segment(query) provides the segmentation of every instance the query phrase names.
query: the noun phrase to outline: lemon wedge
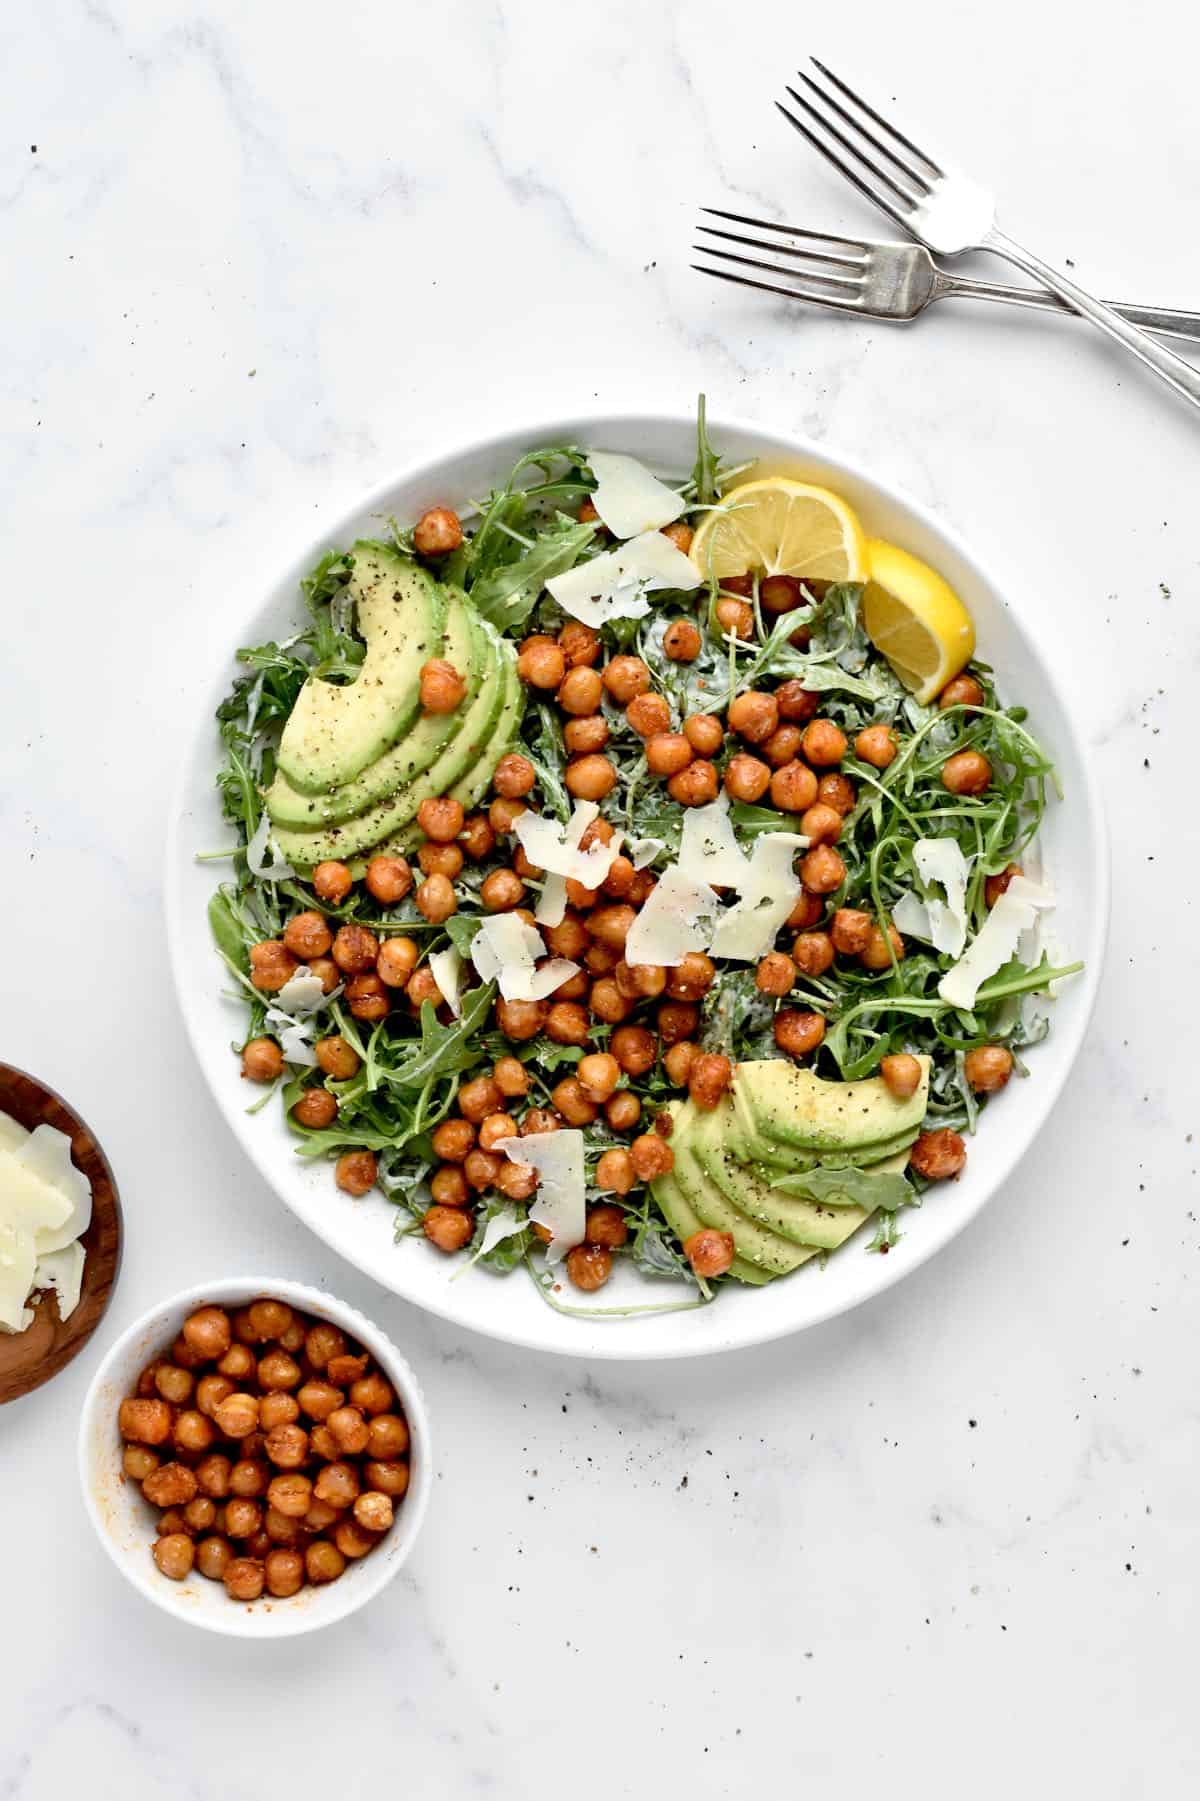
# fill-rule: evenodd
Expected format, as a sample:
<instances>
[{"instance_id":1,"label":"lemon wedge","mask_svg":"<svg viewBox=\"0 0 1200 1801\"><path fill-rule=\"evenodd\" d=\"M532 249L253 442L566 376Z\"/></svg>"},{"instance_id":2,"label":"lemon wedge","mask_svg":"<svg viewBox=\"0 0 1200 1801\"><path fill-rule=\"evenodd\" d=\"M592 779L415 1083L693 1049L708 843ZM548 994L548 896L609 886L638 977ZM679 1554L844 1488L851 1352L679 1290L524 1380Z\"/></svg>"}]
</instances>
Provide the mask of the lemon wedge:
<instances>
[{"instance_id":1,"label":"lemon wedge","mask_svg":"<svg viewBox=\"0 0 1200 1801\"><path fill-rule=\"evenodd\" d=\"M868 636L920 702L926 705L968 663L976 647L972 618L954 590L939 574L912 554L881 540L873 539L866 542L868 572L862 601L863 621Z\"/></svg>"},{"instance_id":2,"label":"lemon wedge","mask_svg":"<svg viewBox=\"0 0 1200 1801\"><path fill-rule=\"evenodd\" d=\"M699 569L720 579L749 571L826 581L865 581L867 573L866 540L857 517L844 500L825 488L778 476L744 482L726 492L721 508L708 514L696 532L689 554Z\"/></svg>"}]
</instances>

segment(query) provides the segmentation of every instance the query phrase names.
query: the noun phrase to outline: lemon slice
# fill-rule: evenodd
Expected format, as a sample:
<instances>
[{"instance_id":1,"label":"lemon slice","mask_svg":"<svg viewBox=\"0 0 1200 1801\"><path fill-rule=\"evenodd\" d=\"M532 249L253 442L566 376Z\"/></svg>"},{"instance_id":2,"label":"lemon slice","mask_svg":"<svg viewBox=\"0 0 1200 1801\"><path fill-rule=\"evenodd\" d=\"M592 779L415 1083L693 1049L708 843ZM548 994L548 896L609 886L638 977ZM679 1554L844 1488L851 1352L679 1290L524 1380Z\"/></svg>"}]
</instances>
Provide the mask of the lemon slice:
<instances>
[{"instance_id":1,"label":"lemon slice","mask_svg":"<svg viewBox=\"0 0 1200 1801\"><path fill-rule=\"evenodd\" d=\"M862 602L864 626L873 643L887 659L898 676L922 704L930 703L946 683L966 665L975 650L975 632L970 614L949 584L934 570L909 553L880 539L867 541L868 576Z\"/></svg>"},{"instance_id":2,"label":"lemon slice","mask_svg":"<svg viewBox=\"0 0 1200 1801\"><path fill-rule=\"evenodd\" d=\"M696 532L689 554L705 575L714 574L718 579L753 571L826 581L865 581L867 573L866 540L856 515L843 499L827 489L782 477L771 477L745 482L727 492L721 508L708 514Z\"/></svg>"}]
</instances>

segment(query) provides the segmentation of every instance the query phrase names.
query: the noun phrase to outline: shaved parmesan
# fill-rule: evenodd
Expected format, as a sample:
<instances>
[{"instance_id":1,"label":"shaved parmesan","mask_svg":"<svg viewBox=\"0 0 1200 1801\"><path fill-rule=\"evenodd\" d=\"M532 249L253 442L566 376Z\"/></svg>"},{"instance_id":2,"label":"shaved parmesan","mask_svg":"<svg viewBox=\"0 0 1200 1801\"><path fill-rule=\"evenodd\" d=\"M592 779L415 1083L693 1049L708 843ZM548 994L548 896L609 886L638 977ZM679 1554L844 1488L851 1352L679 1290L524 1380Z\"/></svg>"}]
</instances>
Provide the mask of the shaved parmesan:
<instances>
[{"instance_id":1,"label":"shaved parmesan","mask_svg":"<svg viewBox=\"0 0 1200 1801\"><path fill-rule=\"evenodd\" d=\"M948 837L919 839L913 846L913 861L926 894L905 893L893 910L893 921L900 932L931 944L942 953L955 957L961 956L967 935L966 892L970 865L956 840ZM936 883L945 891L945 900L927 892Z\"/></svg>"},{"instance_id":2,"label":"shaved parmesan","mask_svg":"<svg viewBox=\"0 0 1200 1801\"><path fill-rule=\"evenodd\" d=\"M26 1139L15 1160L59 1192L67 1201L69 1210L66 1218L56 1227L35 1229L35 1249L39 1255L59 1250L87 1231L92 1216L92 1193L89 1178L72 1162L70 1140L66 1133L42 1123Z\"/></svg>"},{"instance_id":3,"label":"shaved parmesan","mask_svg":"<svg viewBox=\"0 0 1200 1801\"><path fill-rule=\"evenodd\" d=\"M750 861L737 842L730 816L728 794L722 793L716 801L703 806L687 809L684 815L677 863L680 870L694 881L706 883L711 886L739 888L750 870Z\"/></svg>"},{"instance_id":4,"label":"shaved parmesan","mask_svg":"<svg viewBox=\"0 0 1200 1801\"><path fill-rule=\"evenodd\" d=\"M471 958L483 981L497 980L503 999L539 1000L545 998L579 969L579 965L564 959L551 958L538 967L536 959L545 954L545 945L538 931L511 912L487 918L472 941Z\"/></svg>"},{"instance_id":5,"label":"shaved parmesan","mask_svg":"<svg viewBox=\"0 0 1200 1801\"><path fill-rule=\"evenodd\" d=\"M553 927L562 923L566 910L566 877L571 871L542 863L531 857L531 861L546 872L541 896L534 913L538 924ZM542 842L543 852L550 855L558 862L566 861L573 853L577 853L580 842L587 829L599 815L599 807L593 802L576 801L570 820L560 829L561 841L548 839ZM518 822L526 817L520 814Z\"/></svg>"},{"instance_id":6,"label":"shaved parmesan","mask_svg":"<svg viewBox=\"0 0 1200 1801\"><path fill-rule=\"evenodd\" d=\"M660 589L693 590L703 579L693 563L658 531L650 531L576 566L546 583L549 593L568 614L595 628L615 619L644 617L649 610L648 593Z\"/></svg>"},{"instance_id":7,"label":"shaved parmesan","mask_svg":"<svg viewBox=\"0 0 1200 1801\"><path fill-rule=\"evenodd\" d=\"M79 1303L86 1256L83 1246L76 1240L59 1250L38 1255L33 1284L40 1289L53 1289L56 1294L60 1321L65 1323Z\"/></svg>"},{"instance_id":8,"label":"shaved parmesan","mask_svg":"<svg viewBox=\"0 0 1200 1801\"><path fill-rule=\"evenodd\" d=\"M485 1255L506 1239L516 1235L522 1231L527 1223L526 1218L519 1216L513 1207L506 1207L501 1209L490 1218L485 1227L478 1254Z\"/></svg>"},{"instance_id":9,"label":"shaved parmesan","mask_svg":"<svg viewBox=\"0 0 1200 1801\"><path fill-rule=\"evenodd\" d=\"M65 1224L73 1215L73 1200L37 1169L28 1167L21 1159L23 1153L3 1152L0 1156L0 1217L16 1230L31 1236L40 1231L54 1232Z\"/></svg>"},{"instance_id":10,"label":"shaved parmesan","mask_svg":"<svg viewBox=\"0 0 1200 1801\"><path fill-rule=\"evenodd\" d=\"M795 854L809 845L808 837L790 833L767 833L757 836L747 870L737 885L740 900L722 915L711 942L712 954L733 961L755 961L769 951L801 892L801 883L793 868Z\"/></svg>"},{"instance_id":11,"label":"shaved parmesan","mask_svg":"<svg viewBox=\"0 0 1200 1801\"><path fill-rule=\"evenodd\" d=\"M1016 875L988 915L983 925L961 959L943 976L938 986L939 996L953 1006L968 1010L974 1006L980 986L1006 965L1017 952L1022 934L1034 926L1041 911L1053 907L1055 902L1052 891Z\"/></svg>"},{"instance_id":12,"label":"shaved parmesan","mask_svg":"<svg viewBox=\"0 0 1200 1801\"><path fill-rule=\"evenodd\" d=\"M259 824L244 849L249 868L256 877L267 881L276 882L291 878L295 872L270 843L271 822L265 808Z\"/></svg>"},{"instance_id":13,"label":"shaved parmesan","mask_svg":"<svg viewBox=\"0 0 1200 1801\"><path fill-rule=\"evenodd\" d=\"M629 455L594 450L587 458L598 483L591 497L602 523L620 539L629 539L640 533L658 529L678 519L685 509L685 503L679 494L655 477L641 462Z\"/></svg>"},{"instance_id":14,"label":"shaved parmesan","mask_svg":"<svg viewBox=\"0 0 1200 1801\"><path fill-rule=\"evenodd\" d=\"M0 1220L0 1329L14 1333L20 1333L32 1322L34 1315L24 1304L33 1285L36 1262L33 1234Z\"/></svg>"},{"instance_id":15,"label":"shaved parmesan","mask_svg":"<svg viewBox=\"0 0 1200 1801\"><path fill-rule=\"evenodd\" d=\"M567 903L566 879L560 875L548 874L545 878L534 916L539 926L545 925L552 928L561 924L565 918Z\"/></svg>"},{"instance_id":16,"label":"shaved parmesan","mask_svg":"<svg viewBox=\"0 0 1200 1801\"><path fill-rule=\"evenodd\" d=\"M301 966L276 994L274 1005L282 1012L289 1015L302 1015L313 1012L326 1004L327 998L320 978L312 974L306 966Z\"/></svg>"},{"instance_id":17,"label":"shaved parmesan","mask_svg":"<svg viewBox=\"0 0 1200 1801\"><path fill-rule=\"evenodd\" d=\"M431 953L428 960L430 969L439 991L455 1018L461 1017L462 1009L461 1001L463 982L463 958L457 948L452 945L447 948Z\"/></svg>"},{"instance_id":18,"label":"shaved parmesan","mask_svg":"<svg viewBox=\"0 0 1200 1801\"><path fill-rule=\"evenodd\" d=\"M614 832L611 841L593 843L585 850L579 849L580 841L589 826L600 813L594 802L577 802L571 819L566 825L552 818L527 810L515 819L513 830L531 864L546 872L575 880L592 889L598 888L609 874L623 842L622 834Z\"/></svg>"},{"instance_id":19,"label":"shaved parmesan","mask_svg":"<svg viewBox=\"0 0 1200 1801\"><path fill-rule=\"evenodd\" d=\"M666 841L653 837L631 839L627 849L635 871L639 871L650 866L666 847Z\"/></svg>"},{"instance_id":20,"label":"shaved parmesan","mask_svg":"<svg viewBox=\"0 0 1200 1801\"><path fill-rule=\"evenodd\" d=\"M546 1258L552 1264L559 1263L568 1251L584 1239L586 1219L583 1135L580 1129L563 1129L558 1131L501 1139L492 1148L503 1152L512 1163L528 1165L537 1171L539 1179L536 1198L529 1211L529 1220L547 1228L551 1235Z\"/></svg>"},{"instance_id":21,"label":"shaved parmesan","mask_svg":"<svg viewBox=\"0 0 1200 1801\"><path fill-rule=\"evenodd\" d=\"M669 865L634 920L625 943L625 960L629 965L678 966L687 954L707 947L720 910L717 898L711 887L686 875L675 864Z\"/></svg>"},{"instance_id":22,"label":"shaved parmesan","mask_svg":"<svg viewBox=\"0 0 1200 1801\"><path fill-rule=\"evenodd\" d=\"M8 1114L0 1112L0 1150L18 1150L30 1135L26 1128Z\"/></svg>"}]
</instances>

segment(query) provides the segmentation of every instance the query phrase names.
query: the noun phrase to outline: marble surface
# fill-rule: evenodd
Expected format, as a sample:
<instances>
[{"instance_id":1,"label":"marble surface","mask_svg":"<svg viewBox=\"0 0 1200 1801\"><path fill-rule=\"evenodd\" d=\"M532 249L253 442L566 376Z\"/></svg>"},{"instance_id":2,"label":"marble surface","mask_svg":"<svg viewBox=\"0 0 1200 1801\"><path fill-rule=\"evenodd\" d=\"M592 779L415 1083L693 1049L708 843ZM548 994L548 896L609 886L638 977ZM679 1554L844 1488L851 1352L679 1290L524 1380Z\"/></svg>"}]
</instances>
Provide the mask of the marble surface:
<instances>
[{"instance_id":1,"label":"marble surface","mask_svg":"<svg viewBox=\"0 0 1200 1801\"><path fill-rule=\"evenodd\" d=\"M907 332L806 315L702 283L686 266L695 205L728 204L861 231L876 221L815 164L768 104L803 48L794 7L673 0L568 9L519 0L416 6L51 0L2 20L5 356L0 412L7 569L0 682L2 921L10 1000L2 1052L61 1088L97 1129L119 1173L130 1232L110 1320L71 1371L0 1418L1 1795L8 1801L247 1801L264 1793L555 1796L909 1793L997 1801L1019 1787L1123 1801L1195 1794L1200 1411L1196 1396L1195 896L1196 458L1200 421L1074 324L948 305ZM689 1366L581 1368L456 1335L335 1264L244 1166L199 1080L172 1002L159 899L164 814L198 675L236 636L237 587L395 464L474 429L590 404L684 403L704 384L713 407L825 438L913 491L1040 600L1107 792L1116 853L1113 944L1092 1036L1057 1115L1004 1194L947 1252L870 1307L780 1346ZM116 1331L165 1291L246 1268L329 1282L393 1331L425 1376L441 1449L436 1501L406 1578L350 1623L277 1649L207 1640L147 1608L102 1557L76 1494L73 1430L88 1375ZM816 46L851 70L873 73L1005 195L1004 223L1101 291L1200 305L1200 272L1178 229L1200 181L1192 108L1196 18L1160 3L1143 18L1171 31L1172 55L1060 0L1013 0L1004 17L932 0L920 11L933 52L880 0L864 0Z\"/></svg>"}]
</instances>

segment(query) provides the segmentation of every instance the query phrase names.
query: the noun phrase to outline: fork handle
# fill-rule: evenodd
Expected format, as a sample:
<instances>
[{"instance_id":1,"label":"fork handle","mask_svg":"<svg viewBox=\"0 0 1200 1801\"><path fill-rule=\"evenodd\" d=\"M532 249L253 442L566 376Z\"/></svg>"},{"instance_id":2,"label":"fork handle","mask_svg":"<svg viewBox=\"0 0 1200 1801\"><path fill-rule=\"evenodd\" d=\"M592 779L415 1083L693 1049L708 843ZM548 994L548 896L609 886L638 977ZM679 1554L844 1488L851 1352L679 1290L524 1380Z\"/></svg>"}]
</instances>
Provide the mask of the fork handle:
<instances>
[{"instance_id":1,"label":"fork handle","mask_svg":"<svg viewBox=\"0 0 1200 1801\"><path fill-rule=\"evenodd\" d=\"M982 281L939 269L935 277L935 297L965 297L1010 303L1040 310L1071 314L1075 311L1066 301L1044 288L1015 287ZM1112 310L1146 331L1187 340L1200 340L1200 314L1183 310L1151 307L1122 302L1108 302Z\"/></svg>"},{"instance_id":2,"label":"fork handle","mask_svg":"<svg viewBox=\"0 0 1200 1801\"><path fill-rule=\"evenodd\" d=\"M993 227L979 247L993 252L1039 279L1074 311L1121 344L1178 393L1200 408L1200 371L1172 351L1157 343L1137 326L1105 304L1097 300L1046 262L1017 244L997 227Z\"/></svg>"}]
</instances>

